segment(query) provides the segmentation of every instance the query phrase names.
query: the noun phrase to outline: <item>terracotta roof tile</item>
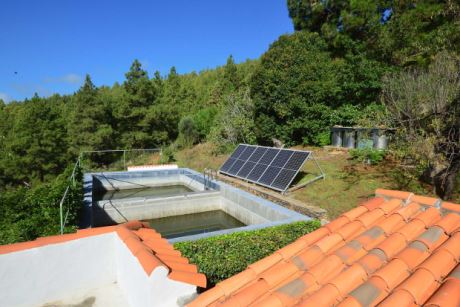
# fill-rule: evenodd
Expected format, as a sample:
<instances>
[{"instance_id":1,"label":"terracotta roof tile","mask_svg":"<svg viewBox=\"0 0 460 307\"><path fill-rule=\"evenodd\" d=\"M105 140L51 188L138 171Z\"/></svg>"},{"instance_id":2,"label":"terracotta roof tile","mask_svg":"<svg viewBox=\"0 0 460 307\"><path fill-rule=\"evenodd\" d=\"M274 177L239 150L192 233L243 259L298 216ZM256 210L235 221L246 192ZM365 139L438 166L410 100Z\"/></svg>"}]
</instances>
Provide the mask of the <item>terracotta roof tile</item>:
<instances>
[{"instance_id":1,"label":"terracotta roof tile","mask_svg":"<svg viewBox=\"0 0 460 307\"><path fill-rule=\"evenodd\" d=\"M432 306L459 306L460 296L460 217L460 205L443 202L435 198L420 196L408 192L377 189L375 197L342 215L335 220L265 258L249 266L248 269L218 284L213 288L200 295L190 306L331 306L372 306L378 304L385 306L414 306L426 303Z\"/></svg>"},{"instance_id":2,"label":"terracotta roof tile","mask_svg":"<svg viewBox=\"0 0 460 307\"><path fill-rule=\"evenodd\" d=\"M0 246L0 254L15 252L27 249L36 248L51 244L57 244L92 236L115 232L138 260L140 264L149 276L155 268L162 266L169 270L169 278L175 280L195 285L201 287L206 287L206 279L205 275L198 273L195 265L189 264L188 259L184 258L179 251L174 249L172 245L153 229L148 228L147 224L137 221L131 221L124 224L114 226L93 228L89 229L79 230L76 233L38 238L34 241L13 244Z\"/></svg>"},{"instance_id":3,"label":"terracotta roof tile","mask_svg":"<svg viewBox=\"0 0 460 307\"><path fill-rule=\"evenodd\" d=\"M441 207L441 208L445 210L454 212L459 213L460 213L460 209L458 205L453 203L447 202L442 202Z\"/></svg>"},{"instance_id":4,"label":"terracotta roof tile","mask_svg":"<svg viewBox=\"0 0 460 307\"><path fill-rule=\"evenodd\" d=\"M437 306L450 307L456 307L460 306L460 265L456 265L458 266L451 272L449 276L442 285L428 301L426 302L425 306L433 307Z\"/></svg>"}]
</instances>

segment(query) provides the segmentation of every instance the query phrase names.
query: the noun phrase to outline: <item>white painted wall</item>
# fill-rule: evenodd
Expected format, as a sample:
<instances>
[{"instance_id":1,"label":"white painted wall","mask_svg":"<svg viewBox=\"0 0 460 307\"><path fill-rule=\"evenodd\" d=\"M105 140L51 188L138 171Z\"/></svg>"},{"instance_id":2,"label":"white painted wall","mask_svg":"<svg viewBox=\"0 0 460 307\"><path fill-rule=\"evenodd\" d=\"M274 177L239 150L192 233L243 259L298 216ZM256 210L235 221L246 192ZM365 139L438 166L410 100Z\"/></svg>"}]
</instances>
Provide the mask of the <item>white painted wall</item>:
<instances>
[{"instance_id":1,"label":"white painted wall","mask_svg":"<svg viewBox=\"0 0 460 307\"><path fill-rule=\"evenodd\" d=\"M167 268L162 266L157 267L149 277L137 259L116 233L111 233L88 237L16 252L0 255L0 306L40 306L46 303L56 301L65 301L79 293L85 293L89 290L107 286L116 282L119 289L130 306L138 307L147 306L178 306L180 302L196 293L196 286L171 280L167 276L169 272Z\"/></svg>"},{"instance_id":2,"label":"white painted wall","mask_svg":"<svg viewBox=\"0 0 460 307\"><path fill-rule=\"evenodd\" d=\"M180 301L184 298L188 297L196 293L196 286L170 280L167 276L169 272L167 268L163 267L158 267L148 276L140 264L137 258L132 255L128 247L117 237L116 244L117 266L117 273L118 285L122 290L127 301L133 306L139 307L148 306L178 306Z\"/></svg>"},{"instance_id":3,"label":"white painted wall","mask_svg":"<svg viewBox=\"0 0 460 307\"><path fill-rule=\"evenodd\" d=\"M159 170L167 170L178 169L178 165L176 164L163 164L159 165L150 165L132 166L128 166L127 169L129 171L140 171Z\"/></svg>"},{"instance_id":4,"label":"white painted wall","mask_svg":"<svg viewBox=\"0 0 460 307\"><path fill-rule=\"evenodd\" d=\"M0 306L27 306L43 304L47 302L61 300L82 289L89 289L113 282L115 278L114 237L118 236L114 233L110 233L61 243L0 255Z\"/></svg>"}]
</instances>

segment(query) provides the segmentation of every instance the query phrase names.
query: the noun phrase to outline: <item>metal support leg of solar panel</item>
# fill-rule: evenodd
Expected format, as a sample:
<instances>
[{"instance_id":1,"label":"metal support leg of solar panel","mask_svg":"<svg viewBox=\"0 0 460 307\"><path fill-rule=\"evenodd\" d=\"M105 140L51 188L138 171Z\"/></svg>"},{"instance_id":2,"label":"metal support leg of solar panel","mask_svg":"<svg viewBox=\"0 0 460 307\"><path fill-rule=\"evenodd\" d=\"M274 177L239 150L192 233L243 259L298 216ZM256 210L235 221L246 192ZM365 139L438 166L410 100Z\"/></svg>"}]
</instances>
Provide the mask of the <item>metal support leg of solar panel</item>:
<instances>
[{"instance_id":1,"label":"metal support leg of solar panel","mask_svg":"<svg viewBox=\"0 0 460 307\"><path fill-rule=\"evenodd\" d=\"M245 180L272 189L276 190L284 194L288 189L290 185L304 164L308 160L313 160L319 170L320 175L299 186L291 188L290 190L297 189L325 177L325 174L315 159L311 151L306 151L276 148L244 144L240 144L221 167L219 171L220 173Z\"/></svg>"}]
</instances>

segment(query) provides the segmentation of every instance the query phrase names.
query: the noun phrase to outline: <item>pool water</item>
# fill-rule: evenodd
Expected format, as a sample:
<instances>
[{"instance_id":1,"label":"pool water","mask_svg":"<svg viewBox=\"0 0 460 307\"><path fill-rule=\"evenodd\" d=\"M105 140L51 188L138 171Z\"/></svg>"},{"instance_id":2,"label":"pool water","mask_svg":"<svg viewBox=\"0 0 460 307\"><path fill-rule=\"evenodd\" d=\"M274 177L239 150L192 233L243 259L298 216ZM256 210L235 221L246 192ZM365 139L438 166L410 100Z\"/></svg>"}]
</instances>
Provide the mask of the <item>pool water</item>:
<instances>
[{"instance_id":1,"label":"pool water","mask_svg":"<svg viewBox=\"0 0 460 307\"><path fill-rule=\"evenodd\" d=\"M182 215L146 220L149 224L151 228L155 229L158 232L165 238L170 239L180 237L205 233L215 231L240 227L245 225L237 219L221 210L215 210L213 211L204 212Z\"/></svg>"},{"instance_id":2,"label":"pool water","mask_svg":"<svg viewBox=\"0 0 460 307\"><path fill-rule=\"evenodd\" d=\"M176 195L181 195L187 193L193 192L193 190L188 187L184 185L168 185L170 186L146 187L131 189L113 190L107 191L103 191L95 194L93 199L96 201L105 200L110 200L131 198L140 197L147 197L151 198L158 197L164 197Z\"/></svg>"}]
</instances>

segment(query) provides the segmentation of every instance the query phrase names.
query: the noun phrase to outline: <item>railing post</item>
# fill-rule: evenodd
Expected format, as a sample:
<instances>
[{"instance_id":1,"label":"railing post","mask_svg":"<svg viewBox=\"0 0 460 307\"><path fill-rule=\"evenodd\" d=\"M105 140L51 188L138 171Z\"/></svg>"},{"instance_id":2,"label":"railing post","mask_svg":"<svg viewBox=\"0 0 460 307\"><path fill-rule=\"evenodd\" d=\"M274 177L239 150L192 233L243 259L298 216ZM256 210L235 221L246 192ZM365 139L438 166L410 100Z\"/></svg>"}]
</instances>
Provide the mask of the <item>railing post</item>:
<instances>
[{"instance_id":1,"label":"railing post","mask_svg":"<svg viewBox=\"0 0 460 307\"><path fill-rule=\"evenodd\" d=\"M63 228L64 230L63 223L63 213L62 200L60 203L60 233L62 236L63 232Z\"/></svg>"}]
</instances>

